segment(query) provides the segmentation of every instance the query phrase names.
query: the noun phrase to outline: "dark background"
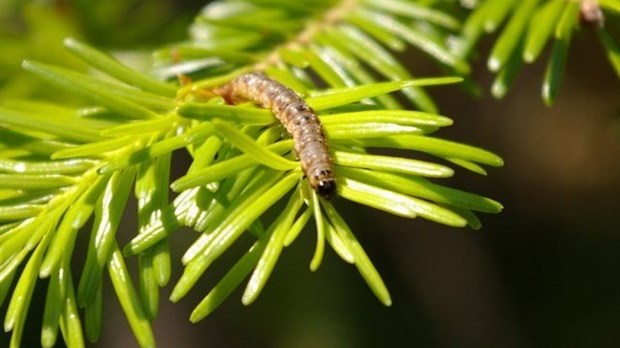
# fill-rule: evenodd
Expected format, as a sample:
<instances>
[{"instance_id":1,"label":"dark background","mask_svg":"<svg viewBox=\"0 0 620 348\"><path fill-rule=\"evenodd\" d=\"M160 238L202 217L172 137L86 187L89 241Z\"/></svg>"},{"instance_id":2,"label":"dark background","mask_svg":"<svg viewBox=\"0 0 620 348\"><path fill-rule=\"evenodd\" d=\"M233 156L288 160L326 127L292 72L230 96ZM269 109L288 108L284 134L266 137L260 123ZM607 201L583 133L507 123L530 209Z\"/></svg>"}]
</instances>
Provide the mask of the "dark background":
<instances>
[{"instance_id":1,"label":"dark background","mask_svg":"<svg viewBox=\"0 0 620 348\"><path fill-rule=\"evenodd\" d=\"M240 303L241 290L234 293L213 315L196 324L189 323L189 314L208 289L235 259L234 251L222 260L197 288L176 305L166 299L181 270L177 261L171 285L163 289L160 314L152 326L160 347L500 347L612 347L620 343L620 86L594 34L582 29L573 41L563 85L553 108L544 107L539 94L545 65L541 62L526 67L505 99L497 101L487 93L478 100L455 87L442 87L431 90L443 114L452 117L456 124L437 135L484 147L501 155L507 164L502 168L490 170L487 178L459 170L449 184L499 200L506 207L502 214L481 216L482 230L448 228L422 220L405 220L340 200L335 203L348 221L382 275L392 295L393 305L386 309L373 296L353 266L345 264L329 249L321 268L313 274L308 268L315 242L313 229L307 229L296 243L284 251L275 270L259 299L247 308ZM131 347L137 344L108 283L103 331L98 347ZM157 1L170 10L169 31L163 38L145 29L142 46L184 38L184 28L202 4L196 1L173 2ZM24 347L39 346L39 331L45 285L45 281L38 285L28 322L33 330L24 336ZM421 54L413 52L403 58L418 76L436 75L439 71ZM195 232L184 230L176 233L171 252L178 257L195 237ZM114 40L77 21L86 38L95 44L114 46ZM475 63L475 78L487 92L492 80L482 61ZM481 57L486 56L492 39L485 39ZM127 39L118 38L118 47L127 47ZM0 347L9 341L6 334L1 334ZM128 219L125 233L130 234L133 222ZM129 29L135 22L118 20Z\"/></svg>"}]
</instances>

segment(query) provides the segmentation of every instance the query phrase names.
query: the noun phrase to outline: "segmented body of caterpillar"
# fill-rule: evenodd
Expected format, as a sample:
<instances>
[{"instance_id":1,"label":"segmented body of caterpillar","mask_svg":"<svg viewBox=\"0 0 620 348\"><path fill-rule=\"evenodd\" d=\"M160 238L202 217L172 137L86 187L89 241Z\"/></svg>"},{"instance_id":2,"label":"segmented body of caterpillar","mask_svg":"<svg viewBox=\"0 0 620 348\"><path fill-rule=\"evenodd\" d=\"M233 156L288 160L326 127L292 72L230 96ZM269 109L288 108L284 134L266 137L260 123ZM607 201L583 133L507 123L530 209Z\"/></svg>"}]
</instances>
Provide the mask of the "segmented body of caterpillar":
<instances>
[{"instance_id":1,"label":"segmented body of caterpillar","mask_svg":"<svg viewBox=\"0 0 620 348\"><path fill-rule=\"evenodd\" d=\"M269 78L262 73L252 72L240 76L223 86L217 88L213 91L222 97L230 104L248 101L270 110L283 125L294 140L294 148L301 163L302 169L308 180L311 187L324 198L331 198L336 193L336 186L332 160L329 155L327 142L322 126L315 112L291 89Z\"/></svg>"}]
</instances>

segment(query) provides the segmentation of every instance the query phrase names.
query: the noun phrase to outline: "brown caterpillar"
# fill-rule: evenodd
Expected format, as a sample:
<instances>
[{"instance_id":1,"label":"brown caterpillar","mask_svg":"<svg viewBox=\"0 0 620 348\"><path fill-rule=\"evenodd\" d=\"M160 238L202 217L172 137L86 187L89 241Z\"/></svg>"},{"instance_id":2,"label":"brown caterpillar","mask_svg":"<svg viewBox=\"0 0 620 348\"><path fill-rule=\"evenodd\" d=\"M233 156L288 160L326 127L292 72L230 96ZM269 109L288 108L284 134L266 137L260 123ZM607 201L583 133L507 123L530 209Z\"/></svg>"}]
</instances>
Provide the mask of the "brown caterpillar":
<instances>
[{"instance_id":1,"label":"brown caterpillar","mask_svg":"<svg viewBox=\"0 0 620 348\"><path fill-rule=\"evenodd\" d=\"M597 0L582 0L580 8L580 19L583 24L588 25L593 27L602 28L604 24L605 18L603 13L599 5Z\"/></svg>"},{"instance_id":2,"label":"brown caterpillar","mask_svg":"<svg viewBox=\"0 0 620 348\"><path fill-rule=\"evenodd\" d=\"M287 131L293 138L295 151L301 163L303 171L308 180L310 185L317 193L326 198L332 197L336 191L336 186L332 160L329 155L327 142L322 126L315 112L292 90L276 81L269 78L262 73L252 72L240 76L228 83L215 89L215 93L221 96L230 104L249 101L272 111L276 118L283 124Z\"/></svg>"}]
</instances>

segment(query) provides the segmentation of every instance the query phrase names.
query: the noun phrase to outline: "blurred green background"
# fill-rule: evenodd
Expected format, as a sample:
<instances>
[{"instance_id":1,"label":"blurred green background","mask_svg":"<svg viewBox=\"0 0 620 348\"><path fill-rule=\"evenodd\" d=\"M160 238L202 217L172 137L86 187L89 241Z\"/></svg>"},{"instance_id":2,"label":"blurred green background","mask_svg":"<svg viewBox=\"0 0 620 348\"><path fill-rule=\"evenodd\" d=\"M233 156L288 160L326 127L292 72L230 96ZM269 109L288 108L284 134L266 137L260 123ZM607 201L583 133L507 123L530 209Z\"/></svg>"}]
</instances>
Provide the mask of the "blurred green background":
<instances>
[{"instance_id":1,"label":"blurred green background","mask_svg":"<svg viewBox=\"0 0 620 348\"><path fill-rule=\"evenodd\" d=\"M593 33L582 29L571 47L564 83L554 108L545 108L539 94L544 67L541 63L526 67L505 99L497 102L487 94L476 100L457 88L443 88L431 91L442 111L456 123L439 135L485 147L502 155L507 165L483 178L460 170L451 181L455 186L494 197L506 206L502 215L482 216L483 228L479 231L444 227L421 220L405 220L338 200L337 204L391 289L394 306L385 309L374 297L355 270L330 252L316 274L307 270L314 246L314 233L309 230L283 254L267 286L256 303L246 308L241 304L239 290L212 315L196 325L189 322L190 311L238 255L230 252L179 305L168 302L171 284L162 293L160 314L153 326L160 347L337 347L613 347L620 339L620 87ZM81 64L61 49L64 36L74 36L132 61L136 67L148 65L148 50L165 43L182 40L195 13L204 5L204 1L140 0L121 1L99 0L34 1L0 0L0 95L1 99L34 97L72 102L70 98L20 71L19 64L24 57L84 70ZM132 347L136 344L110 286L106 292L103 334L96 347ZM40 328L46 283L42 281L36 289L28 321L30 331L24 335L23 347L39 346ZM424 55L409 51L404 58L418 76L433 76L440 72ZM172 244L172 252L179 257L196 235L191 231L179 231ZM487 91L492 78L481 61L474 64L474 77ZM121 243L129 240L136 222L127 216ZM481 58L487 54L492 38L481 44ZM8 345L8 334L1 333L0 347ZM185 159L181 155L173 167L183 167ZM76 270L84 256L76 255ZM180 273L180 262L175 263L177 278ZM83 232L81 242L88 241Z\"/></svg>"}]
</instances>

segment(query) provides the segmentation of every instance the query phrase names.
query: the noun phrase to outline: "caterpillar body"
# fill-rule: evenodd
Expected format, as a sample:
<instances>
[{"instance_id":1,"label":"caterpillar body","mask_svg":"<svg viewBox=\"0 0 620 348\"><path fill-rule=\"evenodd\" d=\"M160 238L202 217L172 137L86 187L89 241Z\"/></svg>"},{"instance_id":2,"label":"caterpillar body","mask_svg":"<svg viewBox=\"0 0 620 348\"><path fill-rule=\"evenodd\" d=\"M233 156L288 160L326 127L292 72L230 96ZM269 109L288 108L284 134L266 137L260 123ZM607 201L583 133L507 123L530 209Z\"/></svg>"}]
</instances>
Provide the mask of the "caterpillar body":
<instances>
[{"instance_id":1,"label":"caterpillar body","mask_svg":"<svg viewBox=\"0 0 620 348\"><path fill-rule=\"evenodd\" d=\"M231 104L248 101L270 110L286 129L293 138L294 142L294 149L301 163L302 169L310 185L317 193L326 198L330 198L336 193L336 183L333 163L329 153L326 138L320 121L314 110L308 106L305 101L289 88L261 73L251 72L240 76L228 83L215 89L214 92L224 98L226 102Z\"/></svg>"}]
</instances>

